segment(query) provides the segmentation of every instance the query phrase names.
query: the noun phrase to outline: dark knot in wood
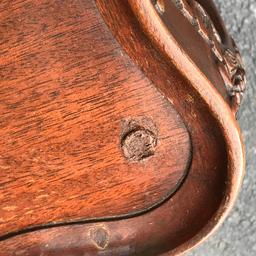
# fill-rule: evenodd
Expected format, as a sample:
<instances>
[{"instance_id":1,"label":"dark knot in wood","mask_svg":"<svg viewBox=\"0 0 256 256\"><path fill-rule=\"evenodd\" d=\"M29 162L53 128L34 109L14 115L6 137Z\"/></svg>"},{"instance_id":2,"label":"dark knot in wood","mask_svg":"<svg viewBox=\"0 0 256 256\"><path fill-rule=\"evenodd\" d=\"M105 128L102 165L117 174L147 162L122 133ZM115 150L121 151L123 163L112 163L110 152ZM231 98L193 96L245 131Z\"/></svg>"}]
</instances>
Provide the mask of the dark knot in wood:
<instances>
[{"instance_id":1,"label":"dark knot in wood","mask_svg":"<svg viewBox=\"0 0 256 256\"><path fill-rule=\"evenodd\" d=\"M126 122L125 127L126 132L121 136L121 145L124 155L128 160L133 161L140 161L154 155L156 149L157 143L157 130L153 124L152 120L147 118L143 118L139 120L132 119Z\"/></svg>"},{"instance_id":2,"label":"dark knot in wood","mask_svg":"<svg viewBox=\"0 0 256 256\"><path fill-rule=\"evenodd\" d=\"M98 249L103 250L108 246L109 240L109 235L106 229L102 227L96 227L91 229L89 234L92 241L96 246Z\"/></svg>"}]
</instances>

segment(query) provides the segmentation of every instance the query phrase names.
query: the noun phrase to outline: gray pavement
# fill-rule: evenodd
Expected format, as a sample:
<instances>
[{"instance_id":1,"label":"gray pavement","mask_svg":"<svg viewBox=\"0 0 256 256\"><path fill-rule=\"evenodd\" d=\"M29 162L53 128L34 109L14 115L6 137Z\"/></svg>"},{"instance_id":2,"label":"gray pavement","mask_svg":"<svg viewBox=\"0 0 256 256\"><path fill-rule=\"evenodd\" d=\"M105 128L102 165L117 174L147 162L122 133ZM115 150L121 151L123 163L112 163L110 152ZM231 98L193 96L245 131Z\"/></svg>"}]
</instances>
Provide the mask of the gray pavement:
<instances>
[{"instance_id":1,"label":"gray pavement","mask_svg":"<svg viewBox=\"0 0 256 256\"><path fill-rule=\"evenodd\" d=\"M239 115L239 121L246 144L247 156L247 172L241 193L238 200L235 208L230 216L216 234L200 247L187 255L192 256L256 256L256 83L256 0L215 0L219 8L229 30L235 39L242 53L245 64L247 69L248 87L244 102Z\"/></svg>"}]
</instances>

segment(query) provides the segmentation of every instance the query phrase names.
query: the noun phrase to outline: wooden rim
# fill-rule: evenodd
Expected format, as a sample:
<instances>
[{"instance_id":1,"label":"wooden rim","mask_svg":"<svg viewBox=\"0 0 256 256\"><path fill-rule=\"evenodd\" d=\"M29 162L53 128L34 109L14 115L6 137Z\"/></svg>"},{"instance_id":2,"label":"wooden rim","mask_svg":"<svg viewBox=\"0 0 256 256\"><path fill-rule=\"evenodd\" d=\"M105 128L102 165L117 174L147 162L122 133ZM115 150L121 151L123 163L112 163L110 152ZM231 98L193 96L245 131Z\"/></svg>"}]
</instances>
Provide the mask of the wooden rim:
<instances>
[{"instance_id":1,"label":"wooden rim","mask_svg":"<svg viewBox=\"0 0 256 256\"><path fill-rule=\"evenodd\" d=\"M150 0L128 0L131 7L147 35L151 38L153 42L168 58L191 84L192 87L198 92L209 108L216 120L223 129L223 134L226 141L228 156L228 173L230 178L224 200L214 219L193 239L175 250L178 255L192 248L206 240L222 223L233 207L240 189L244 175L245 165L245 154L240 131L236 120L234 114L230 109L228 105L206 77L178 44L173 36L163 23L159 17L156 10Z\"/></svg>"}]
</instances>

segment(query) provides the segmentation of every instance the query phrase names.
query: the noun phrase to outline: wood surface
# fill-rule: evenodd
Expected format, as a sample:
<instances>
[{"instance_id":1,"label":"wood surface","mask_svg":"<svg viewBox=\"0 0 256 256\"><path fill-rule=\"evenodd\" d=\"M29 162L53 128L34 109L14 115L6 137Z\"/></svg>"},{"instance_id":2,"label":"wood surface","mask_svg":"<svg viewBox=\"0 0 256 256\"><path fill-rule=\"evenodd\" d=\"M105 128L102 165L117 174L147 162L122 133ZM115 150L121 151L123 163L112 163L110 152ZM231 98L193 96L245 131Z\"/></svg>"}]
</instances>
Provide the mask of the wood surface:
<instances>
[{"instance_id":1,"label":"wood surface","mask_svg":"<svg viewBox=\"0 0 256 256\"><path fill-rule=\"evenodd\" d=\"M138 255L142 256L169 255L179 255L207 238L220 224L233 206L242 179L244 167L243 149L239 130L224 90L224 83L216 85L212 79L219 79L214 75L216 67L207 67L208 63L200 53L193 58L185 43L178 42L175 30L164 25L150 0L108 1L103 0L73 1L15 1L0 2L0 32L5 31L5 38L0 45L0 52L4 57L0 59L3 74L0 85L1 113L1 155L10 154L12 161L4 158L1 182L4 178L8 182L0 186L1 221L0 256L98 255ZM187 28L185 35L194 38L195 44L199 39L177 12L177 21ZM55 195L41 198L40 186L50 193L55 190ZM11 203L20 209L2 209ZM12 183L18 185L15 191ZM126 146L135 143L134 147Z\"/></svg>"},{"instance_id":2,"label":"wood surface","mask_svg":"<svg viewBox=\"0 0 256 256\"><path fill-rule=\"evenodd\" d=\"M113 217L132 214L147 210L166 199L177 187L185 176L190 157L190 141L188 133L180 117L169 103L135 65L129 59L116 42L99 15L95 4L91 1L67 1L63 2L31 1L12 1L8 3L12 8L5 11L1 17L1 32L5 39L1 45L1 77L0 92L1 96L0 111L1 136L0 147L0 217L0 236L34 226L43 225L53 222L70 222L75 220ZM157 141L156 151L154 155L140 161L131 161L124 156L121 147L122 138L137 126L154 131Z\"/></svg>"}]
</instances>

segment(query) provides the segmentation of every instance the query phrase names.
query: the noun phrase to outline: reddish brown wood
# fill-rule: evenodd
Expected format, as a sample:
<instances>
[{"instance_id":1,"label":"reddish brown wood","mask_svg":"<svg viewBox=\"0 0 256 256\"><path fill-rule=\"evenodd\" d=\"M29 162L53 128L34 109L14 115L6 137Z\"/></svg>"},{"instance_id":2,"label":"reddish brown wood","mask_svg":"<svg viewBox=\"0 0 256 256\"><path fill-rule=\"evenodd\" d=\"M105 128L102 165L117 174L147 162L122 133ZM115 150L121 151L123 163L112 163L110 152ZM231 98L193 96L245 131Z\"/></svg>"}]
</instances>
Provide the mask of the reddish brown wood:
<instances>
[{"instance_id":1,"label":"reddish brown wood","mask_svg":"<svg viewBox=\"0 0 256 256\"><path fill-rule=\"evenodd\" d=\"M1 183L0 236L33 226L59 222L68 222L81 219L91 219L133 214L146 210L160 203L175 190L185 176L190 157L190 145L188 133L178 114L168 102L155 88L152 84L121 50L99 15L95 5L91 0L84 3L78 1L54 2L32 1L21 4L13 1L9 5L19 5L16 11L8 10L1 18L1 23L6 25L1 29L6 41L1 45L2 56L0 65L4 78L1 82L1 117L0 142L1 168L0 177ZM121 147L122 137L138 126L147 129L155 134L157 142L154 156L140 161L131 161L124 157ZM18 45L15 40L19 38Z\"/></svg>"},{"instance_id":2,"label":"reddish brown wood","mask_svg":"<svg viewBox=\"0 0 256 256\"><path fill-rule=\"evenodd\" d=\"M239 130L228 103L232 104L228 96L219 66L213 61L210 49L171 2L159 1L165 5L159 16L155 1L145 0L50 1L46 0L10 1L4 0L0 5L0 31L4 36L0 44L0 65L1 69L0 96L0 183L0 256L19 255L25 256L44 255L178 255L202 241L218 227L233 205L242 179L244 166L243 151ZM169 22L171 13L176 23ZM183 35L177 28L182 24ZM192 48L195 44L200 45L200 49ZM188 36L194 44L186 40Z\"/></svg>"}]
</instances>

